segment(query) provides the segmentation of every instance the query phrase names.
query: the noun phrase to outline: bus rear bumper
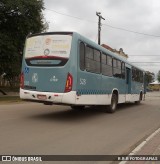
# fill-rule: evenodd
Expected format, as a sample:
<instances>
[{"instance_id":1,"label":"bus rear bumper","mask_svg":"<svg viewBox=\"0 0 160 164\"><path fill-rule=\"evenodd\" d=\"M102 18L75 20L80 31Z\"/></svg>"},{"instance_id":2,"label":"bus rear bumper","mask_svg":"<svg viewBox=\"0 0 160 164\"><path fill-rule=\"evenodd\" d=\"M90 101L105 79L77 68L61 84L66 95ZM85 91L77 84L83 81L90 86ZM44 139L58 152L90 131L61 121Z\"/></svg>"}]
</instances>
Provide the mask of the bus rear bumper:
<instances>
[{"instance_id":1,"label":"bus rear bumper","mask_svg":"<svg viewBox=\"0 0 160 164\"><path fill-rule=\"evenodd\" d=\"M44 103L45 105L45 103L52 104L52 103L54 104L58 103L59 104L75 104L76 91L73 91L65 93L61 93L47 92L32 91L28 90L20 89L20 98L24 100L38 102Z\"/></svg>"}]
</instances>

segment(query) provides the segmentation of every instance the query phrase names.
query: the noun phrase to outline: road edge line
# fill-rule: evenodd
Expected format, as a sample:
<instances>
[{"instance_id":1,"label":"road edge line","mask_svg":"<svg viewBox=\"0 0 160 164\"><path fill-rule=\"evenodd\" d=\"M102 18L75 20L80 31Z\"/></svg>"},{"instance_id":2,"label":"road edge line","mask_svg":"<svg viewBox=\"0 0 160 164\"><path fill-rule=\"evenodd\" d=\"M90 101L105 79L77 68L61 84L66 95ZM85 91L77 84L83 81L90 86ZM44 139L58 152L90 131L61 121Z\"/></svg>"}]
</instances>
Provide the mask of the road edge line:
<instances>
[{"instance_id":1,"label":"road edge line","mask_svg":"<svg viewBox=\"0 0 160 164\"><path fill-rule=\"evenodd\" d=\"M143 148L145 144L149 142L154 136L160 132L160 128L159 128L148 137L143 141L142 140L141 144L140 144L128 155L130 156L134 155ZM122 161L118 164L125 164L129 161Z\"/></svg>"}]
</instances>

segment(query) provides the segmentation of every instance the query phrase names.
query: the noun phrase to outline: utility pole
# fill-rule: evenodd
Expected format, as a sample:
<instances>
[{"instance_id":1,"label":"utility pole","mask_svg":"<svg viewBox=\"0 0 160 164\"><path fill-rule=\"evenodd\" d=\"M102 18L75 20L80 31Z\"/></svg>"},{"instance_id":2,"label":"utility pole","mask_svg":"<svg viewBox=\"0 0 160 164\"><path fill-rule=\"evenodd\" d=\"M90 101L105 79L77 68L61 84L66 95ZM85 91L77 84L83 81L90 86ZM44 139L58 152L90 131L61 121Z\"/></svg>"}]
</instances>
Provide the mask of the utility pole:
<instances>
[{"instance_id":1,"label":"utility pole","mask_svg":"<svg viewBox=\"0 0 160 164\"><path fill-rule=\"evenodd\" d=\"M106 19L102 17L101 12L96 12L96 14L98 17L98 43L100 46L101 42L100 44L101 38L101 28L102 24L101 23L101 19L105 20Z\"/></svg>"}]
</instances>

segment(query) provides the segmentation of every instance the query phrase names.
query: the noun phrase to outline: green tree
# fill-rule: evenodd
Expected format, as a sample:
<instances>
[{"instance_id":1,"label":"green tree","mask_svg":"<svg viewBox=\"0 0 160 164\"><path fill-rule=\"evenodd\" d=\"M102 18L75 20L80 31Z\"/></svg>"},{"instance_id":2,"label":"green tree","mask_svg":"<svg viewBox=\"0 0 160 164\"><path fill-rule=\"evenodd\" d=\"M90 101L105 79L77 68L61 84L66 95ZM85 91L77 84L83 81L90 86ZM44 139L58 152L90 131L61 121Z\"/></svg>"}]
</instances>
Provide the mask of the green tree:
<instances>
[{"instance_id":1,"label":"green tree","mask_svg":"<svg viewBox=\"0 0 160 164\"><path fill-rule=\"evenodd\" d=\"M153 81L155 76L155 74L148 71L147 70L145 79L147 84L147 85Z\"/></svg>"},{"instance_id":2,"label":"green tree","mask_svg":"<svg viewBox=\"0 0 160 164\"><path fill-rule=\"evenodd\" d=\"M5 72L7 76L5 76L10 83L11 87L12 86L14 77L20 74L20 72L22 56L23 49L26 36L31 33L38 33L46 30L47 26L47 24L44 19L43 17L42 10L44 9L44 5L43 0L0 0L0 75Z\"/></svg>"}]
</instances>

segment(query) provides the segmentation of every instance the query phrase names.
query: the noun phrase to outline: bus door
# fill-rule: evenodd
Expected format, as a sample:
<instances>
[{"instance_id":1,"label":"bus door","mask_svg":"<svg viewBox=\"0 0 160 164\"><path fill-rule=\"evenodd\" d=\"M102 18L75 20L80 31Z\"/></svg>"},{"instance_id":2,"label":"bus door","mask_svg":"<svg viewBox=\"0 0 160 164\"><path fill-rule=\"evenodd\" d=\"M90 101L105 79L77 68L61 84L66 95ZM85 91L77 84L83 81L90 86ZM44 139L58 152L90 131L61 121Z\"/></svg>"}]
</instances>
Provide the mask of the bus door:
<instances>
[{"instance_id":1,"label":"bus door","mask_svg":"<svg viewBox=\"0 0 160 164\"><path fill-rule=\"evenodd\" d=\"M131 94L131 69L130 68L126 68L126 94Z\"/></svg>"}]
</instances>

